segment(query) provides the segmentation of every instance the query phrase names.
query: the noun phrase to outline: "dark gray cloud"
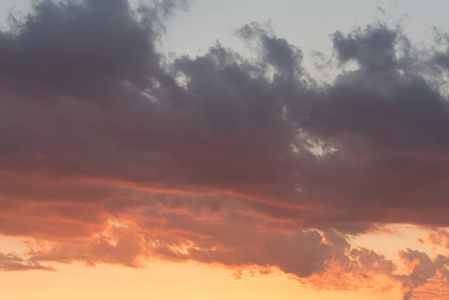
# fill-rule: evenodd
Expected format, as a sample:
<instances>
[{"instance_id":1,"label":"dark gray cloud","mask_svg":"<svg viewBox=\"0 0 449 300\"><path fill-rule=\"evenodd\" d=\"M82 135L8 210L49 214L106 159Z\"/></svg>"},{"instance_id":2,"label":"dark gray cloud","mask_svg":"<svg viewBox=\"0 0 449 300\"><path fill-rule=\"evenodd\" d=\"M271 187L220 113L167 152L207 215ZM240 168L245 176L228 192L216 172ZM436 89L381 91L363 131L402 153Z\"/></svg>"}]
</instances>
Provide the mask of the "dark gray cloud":
<instances>
[{"instance_id":1,"label":"dark gray cloud","mask_svg":"<svg viewBox=\"0 0 449 300\"><path fill-rule=\"evenodd\" d=\"M1 34L0 51L2 70L2 89L13 89L33 98L33 100L54 101L66 97L76 97L79 101L112 102L117 96L126 97L132 86L147 86L151 78L159 70L158 65L159 55L155 53L153 40L155 33L150 22L140 22L136 20L139 16L132 12L127 1L92 1L55 3L51 1L40 1L35 4L34 13L27 16L23 23L16 25L15 32L5 32Z\"/></svg>"}]
</instances>

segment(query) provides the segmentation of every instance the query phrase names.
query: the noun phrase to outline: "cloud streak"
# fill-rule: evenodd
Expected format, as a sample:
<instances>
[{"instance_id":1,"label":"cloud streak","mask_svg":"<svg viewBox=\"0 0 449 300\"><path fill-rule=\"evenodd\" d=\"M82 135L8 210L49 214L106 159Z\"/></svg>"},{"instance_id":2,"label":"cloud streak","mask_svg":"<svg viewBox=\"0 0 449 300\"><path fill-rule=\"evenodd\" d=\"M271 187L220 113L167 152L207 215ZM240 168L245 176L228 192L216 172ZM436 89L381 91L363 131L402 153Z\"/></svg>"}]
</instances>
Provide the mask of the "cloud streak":
<instances>
[{"instance_id":1,"label":"cloud streak","mask_svg":"<svg viewBox=\"0 0 449 300\"><path fill-rule=\"evenodd\" d=\"M18 256L11 254L6 254L0 253L0 270L7 271L13 271L36 270L41 270L54 271L53 267L48 267L40 265L40 264L28 261Z\"/></svg>"}]
</instances>

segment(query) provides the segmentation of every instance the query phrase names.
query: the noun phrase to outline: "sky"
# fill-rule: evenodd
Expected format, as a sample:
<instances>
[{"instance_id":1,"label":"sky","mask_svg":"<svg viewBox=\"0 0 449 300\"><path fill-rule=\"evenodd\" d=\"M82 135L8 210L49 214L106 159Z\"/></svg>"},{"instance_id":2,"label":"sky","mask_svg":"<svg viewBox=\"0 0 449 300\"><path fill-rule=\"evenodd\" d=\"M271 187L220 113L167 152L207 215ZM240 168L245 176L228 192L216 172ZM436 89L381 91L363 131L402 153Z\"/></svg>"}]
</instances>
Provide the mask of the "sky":
<instances>
[{"instance_id":1,"label":"sky","mask_svg":"<svg viewBox=\"0 0 449 300\"><path fill-rule=\"evenodd\" d=\"M158 1L95 0L53 1L3 0L0 5L0 297L11 300L70 299L110 300L115 299L228 299L449 299L449 103L449 22L445 14L449 8L447 1L205 1L162 0Z\"/></svg>"}]
</instances>

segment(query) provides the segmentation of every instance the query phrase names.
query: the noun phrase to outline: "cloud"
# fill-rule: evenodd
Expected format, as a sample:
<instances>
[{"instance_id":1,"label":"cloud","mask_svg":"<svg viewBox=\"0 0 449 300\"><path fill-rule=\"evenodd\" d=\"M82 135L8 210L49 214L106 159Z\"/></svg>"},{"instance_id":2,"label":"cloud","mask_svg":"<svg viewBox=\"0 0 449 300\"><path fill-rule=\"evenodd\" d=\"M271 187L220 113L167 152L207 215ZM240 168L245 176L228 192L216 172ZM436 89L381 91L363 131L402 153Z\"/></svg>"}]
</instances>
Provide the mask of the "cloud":
<instances>
[{"instance_id":1,"label":"cloud","mask_svg":"<svg viewBox=\"0 0 449 300\"><path fill-rule=\"evenodd\" d=\"M0 253L0 270L7 271L14 271L37 270L41 270L54 271L53 267L48 267L32 262L25 260L22 258L18 256L11 254L6 254Z\"/></svg>"},{"instance_id":2,"label":"cloud","mask_svg":"<svg viewBox=\"0 0 449 300\"><path fill-rule=\"evenodd\" d=\"M331 36L339 73L335 80L324 85L317 84L302 65L303 51L273 33L269 26L250 22L236 32L255 54L250 59L216 42L204 55L176 57L169 65L155 45L164 31L164 24L176 9L184 8L187 3L174 1L151 2L134 11L125 0L103 1L79 1L37 1L31 12L9 32L0 32L0 206L0 230L3 235L24 236L48 242L49 247L30 250L30 261L5 255L5 267L41 268L40 263L83 261L88 264L109 263L141 268L147 259L190 260L236 267L276 268L315 288L357 288L368 282L379 282L389 276L403 282L407 295L440 273L446 257L433 259L414 252L401 252L404 262L418 261L420 266L405 277L397 277L395 264L376 252L348 244L347 234L359 234L382 224L405 223L447 227L449 109L444 91L449 49L445 33L438 36L446 50L420 49L411 43L402 29L376 23L345 33L337 31ZM342 71L341 66L353 61L357 66L353 71Z\"/></svg>"},{"instance_id":3,"label":"cloud","mask_svg":"<svg viewBox=\"0 0 449 300\"><path fill-rule=\"evenodd\" d=\"M441 228L428 232L428 240L430 244L434 246L434 248L441 247L443 247L443 249L449 250L449 234L448 230Z\"/></svg>"},{"instance_id":4,"label":"cloud","mask_svg":"<svg viewBox=\"0 0 449 300\"><path fill-rule=\"evenodd\" d=\"M403 299L423 299L431 297L437 299L443 299L449 295L449 287L447 283L449 279L449 257L441 255L437 255L432 260L426 253L414 250L408 249L399 253L401 258L410 269L410 273L405 276L398 276L402 282L404 293Z\"/></svg>"}]
</instances>

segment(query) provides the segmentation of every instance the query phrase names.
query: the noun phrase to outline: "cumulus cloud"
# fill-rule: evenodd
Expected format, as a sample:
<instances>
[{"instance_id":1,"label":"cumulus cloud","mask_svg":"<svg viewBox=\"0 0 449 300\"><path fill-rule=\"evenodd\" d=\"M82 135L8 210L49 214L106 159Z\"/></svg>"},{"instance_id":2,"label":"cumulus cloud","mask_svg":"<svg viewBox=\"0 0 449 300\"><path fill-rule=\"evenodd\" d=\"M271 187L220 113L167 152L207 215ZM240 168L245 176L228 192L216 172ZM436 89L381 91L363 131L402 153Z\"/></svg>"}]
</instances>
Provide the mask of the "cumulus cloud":
<instances>
[{"instance_id":1,"label":"cumulus cloud","mask_svg":"<svg viewBox=\"0 0 449 300\"><path fill-rule=\"evenodd\" d=\"M449 257L438 255L431 259L426 253L414 250L408 249L404 251L400 251L400 256L401 258L409 269L409 273L404 276L398 276L402 282L404 293L403 299L427 299L430 297L434 299L445 299L449 294L449 287L448 283L449 277Z\"/></svg>"},{"instance_id":2,"label":"cumulus cloud","mask_svg":"<svg viewBox=\"0 0 449 300\"><path fill-rule=\"evenodd\" d=\"M217 42L203 55L178 57L170 64L163 63L163 54L157 52L155 44L164 31L164 24L173 11L186 5L183 1L151 2L134 11L126 0L102 1L84 0L80 1L36 1L33 11L8 32L0 32L0 232L5 235L24 236L47 241L49 247L32 249L29 262L5 255L2 268L41 268L40 263L83 261L88 264L109 263L138 267L151 257L173 260L193 260L236 267L276 268L316 287L351 288L341 284L343 278L369 282L383 276L392 276L403 283L407 294L444 271L434 264L444 264L446 258L431 259L413 252L401 252L404 262L420 261L407 278L397 277L394 264L383 256L368 249L350 246L345 235L362 233L380 224L407 223L436 226L447 226L449 112L444 79L448 72L449 48L445 43L448 35L440 34L439 38L446 50L417 49L400 29L377 23L346 33L337 31L331 36L335 57L341 66L349 62L357 64L356 70L340 72L334 81L324 85L317 84L302 65L303 54L300 48L275 35L269 27L255 23L244 25L236 32L254 51L253 58L247 58Z\"/></svg>"}]
</instances>

